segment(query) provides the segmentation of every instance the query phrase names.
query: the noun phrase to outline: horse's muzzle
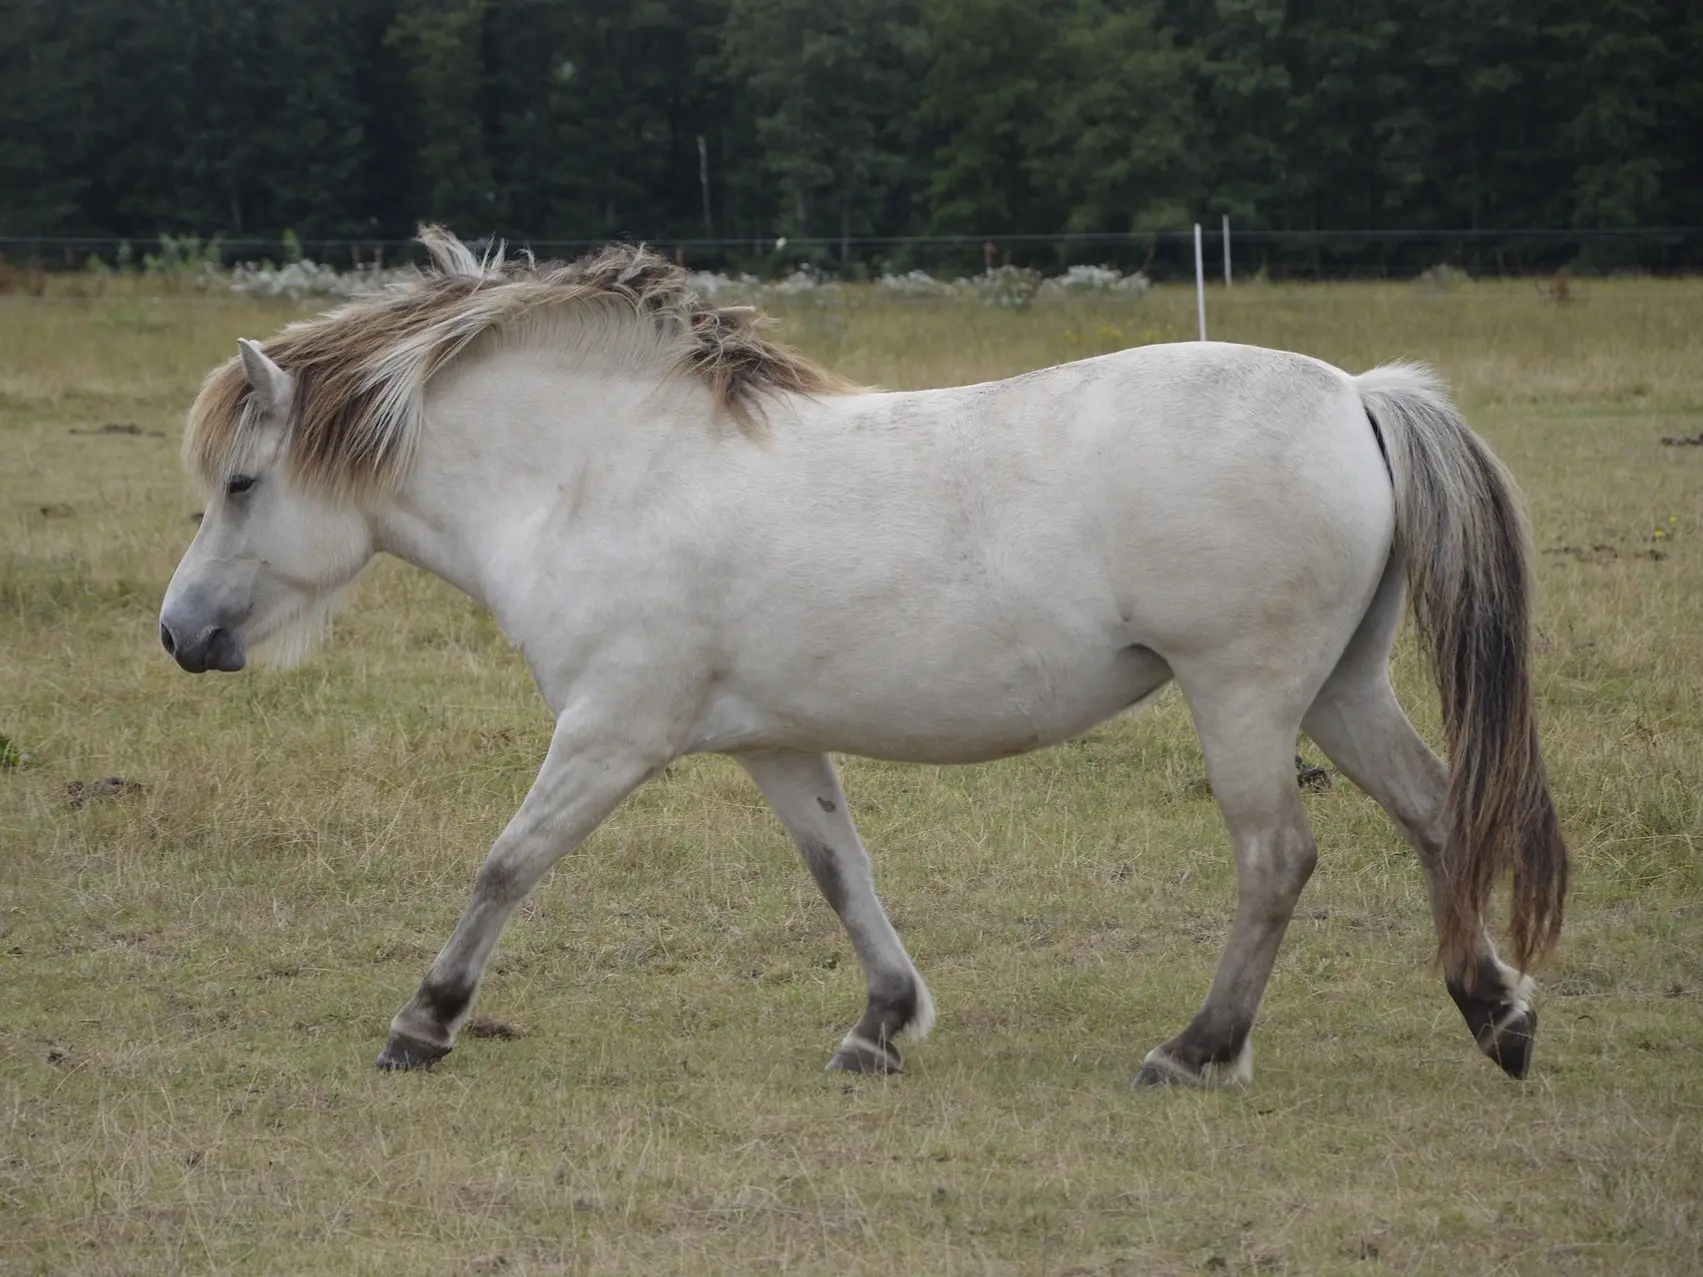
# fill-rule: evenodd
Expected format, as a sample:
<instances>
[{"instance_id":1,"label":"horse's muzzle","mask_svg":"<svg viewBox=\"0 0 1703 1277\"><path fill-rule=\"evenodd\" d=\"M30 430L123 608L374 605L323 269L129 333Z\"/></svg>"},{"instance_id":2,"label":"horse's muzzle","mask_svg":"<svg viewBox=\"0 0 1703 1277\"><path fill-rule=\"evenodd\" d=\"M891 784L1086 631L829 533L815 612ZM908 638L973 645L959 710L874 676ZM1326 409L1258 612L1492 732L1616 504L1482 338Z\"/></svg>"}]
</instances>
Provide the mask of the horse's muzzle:
<instances>
[{"instance_id":1,"label":"horse's muzzle","mask_svg":"<svg viewBox=\"0 0 1703 1277\"><path fill-rule=\"evenodd\" d=\"M211 669L227 672L240 671L245 665L244 653L230 630L217 624L191 631L187 626L174 626L169 620L162 618L159 631L162 645L184 670L193 673L201 673Z\"/></svg>"}]
</instances>

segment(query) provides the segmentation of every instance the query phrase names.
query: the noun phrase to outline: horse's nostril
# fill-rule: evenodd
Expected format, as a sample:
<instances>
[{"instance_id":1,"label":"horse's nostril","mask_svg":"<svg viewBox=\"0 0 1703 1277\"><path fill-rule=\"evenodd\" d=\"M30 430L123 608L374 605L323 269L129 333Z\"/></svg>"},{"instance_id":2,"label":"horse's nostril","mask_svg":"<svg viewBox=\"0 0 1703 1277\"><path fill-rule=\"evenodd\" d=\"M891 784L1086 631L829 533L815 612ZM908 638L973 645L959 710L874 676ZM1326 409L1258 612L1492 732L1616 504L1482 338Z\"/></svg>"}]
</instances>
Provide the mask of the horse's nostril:
<instances>
[{"instance_id":1,"label":"horse's nostril","mask_svg":"<svg viewBox=\"0 0 1703 1277\"><path fill-rule=\"evenodd\" d=\"M159 630L160 640L168 655L176 655L176 643L171 631L167 625L162 620Z\"/></svg>"}]
</instances>

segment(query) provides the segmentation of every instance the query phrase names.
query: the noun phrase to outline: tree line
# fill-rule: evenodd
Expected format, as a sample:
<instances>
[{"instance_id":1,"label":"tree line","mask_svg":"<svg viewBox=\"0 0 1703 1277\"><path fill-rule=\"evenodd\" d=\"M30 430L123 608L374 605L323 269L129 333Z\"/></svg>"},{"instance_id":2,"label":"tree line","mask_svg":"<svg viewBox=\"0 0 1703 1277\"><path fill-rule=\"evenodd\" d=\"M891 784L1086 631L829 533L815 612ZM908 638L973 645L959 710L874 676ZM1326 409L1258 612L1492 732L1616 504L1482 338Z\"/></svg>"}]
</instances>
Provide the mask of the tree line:
<instances>
[{"instance_id":1,"label":"tree line","mask_svg":"<svg viewBox=\"0 0 1703 1277\"><path fill-rule=\"evenodd\" d=\"M1228 215L1243 229L1703 226L1703 5L1686 0L778 0L0 0L0 236L50 236L405 237L421 218L522 239L821 237L1149 232Z\"/></svg>"}]
</instances>

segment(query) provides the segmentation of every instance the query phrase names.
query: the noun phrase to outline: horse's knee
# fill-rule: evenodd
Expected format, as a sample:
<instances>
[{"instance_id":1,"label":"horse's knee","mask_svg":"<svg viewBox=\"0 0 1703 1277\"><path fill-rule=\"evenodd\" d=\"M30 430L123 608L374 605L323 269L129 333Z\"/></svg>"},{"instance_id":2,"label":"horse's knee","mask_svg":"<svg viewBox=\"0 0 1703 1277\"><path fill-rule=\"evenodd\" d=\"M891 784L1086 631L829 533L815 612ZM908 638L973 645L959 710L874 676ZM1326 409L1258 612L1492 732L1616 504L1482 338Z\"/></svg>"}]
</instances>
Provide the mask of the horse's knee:
<instances>
[{"instance_id":1,"label":"horse's knee","mask_svg":"<svg viewBox=\"0 0 1703 1277\"><path fill-rule=\"evenodd\" d=\"M1304 824L1279 837L1274 855L1275 869L1286 888L1297 895L1305 887L1317 866L1318 852L1316 841Z\"/></svg>"}]
</instances>

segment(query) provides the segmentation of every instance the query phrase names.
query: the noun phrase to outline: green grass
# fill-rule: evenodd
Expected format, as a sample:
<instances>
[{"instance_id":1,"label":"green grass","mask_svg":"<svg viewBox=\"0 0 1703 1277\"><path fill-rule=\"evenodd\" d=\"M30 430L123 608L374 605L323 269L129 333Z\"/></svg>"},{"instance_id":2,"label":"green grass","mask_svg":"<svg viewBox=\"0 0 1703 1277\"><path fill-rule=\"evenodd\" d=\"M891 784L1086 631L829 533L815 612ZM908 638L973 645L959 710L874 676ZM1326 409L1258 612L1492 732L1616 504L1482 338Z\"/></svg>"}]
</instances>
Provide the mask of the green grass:
<instances>
[{"instance_id":1,"label":"green grass","mask_svg":"<svg viewBox=\"0 0 1703 1277\"><path fill-rule=\"evenodd\" d=\"M520 1036L465 1040L435 1072L391 1077L370 1068L389 1021L450 929L480 858L530 783L550 727L522 666L486 617L440 584L388 561L373 568L330 645L305 669L188 679L157 648L155 611L197 509L174 456L183 412L203 371L296 313L283 305L214 297L0 298L0 731L21 755L0 777L0 1264L4 1272L350 1272L1679 1273L1703 1267L1703 450L1660 446L1703 420L1703 284L1629 281L1590 285L1561 305L1528 285L1249 287L1211 297L1214 335L1306 350L1355 369L1397 355L1431 359L1528 491L1540 554L1540 690L1551 773L1577 865L1567 938L1543 978L1535 1075L1517 1086L1477 1054L1429 962L1432 943L1417 866L1381 812L1344 782L1306 799L1322 855L1266 996L1250 1090L1134 1094L1127 1084L1143 1052L1184 1024L1203 994L1231 915L1231 859L1179 698L1055 751L979 768L931 769L846 760L844 778L890 907L939 1001L940 1025L901 1078L853 1080L819 1071L863 998L850 950L773 818L732 763L687 759L639 795L542 886L512 924L478 1010ZM1039 305L1024 314L874 299L786 309L783 332L849 375L900 387L975 380L1132 344L1192 336L1192 295L1166 289L1139 301ZM1435 740L1434 699L1405 641L1396 662L1404 702ZM143 787L71 805L66 785L111 775ZM134 422L141 435L72 432Z\"/></svg>"}]
</instances>

